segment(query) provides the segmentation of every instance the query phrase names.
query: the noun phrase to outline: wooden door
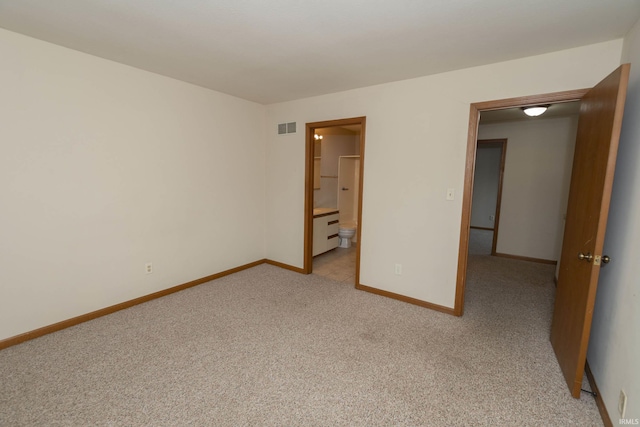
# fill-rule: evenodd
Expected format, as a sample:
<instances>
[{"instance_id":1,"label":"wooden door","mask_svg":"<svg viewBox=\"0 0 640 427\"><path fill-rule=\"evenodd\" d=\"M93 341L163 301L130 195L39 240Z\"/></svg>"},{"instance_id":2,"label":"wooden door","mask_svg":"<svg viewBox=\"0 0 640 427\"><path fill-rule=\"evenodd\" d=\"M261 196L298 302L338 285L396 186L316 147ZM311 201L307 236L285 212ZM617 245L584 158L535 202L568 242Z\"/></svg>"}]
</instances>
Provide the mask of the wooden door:
<instances>
[{"instance_id":1,"label":"wooden door","mask_svg":"<svg viewBox=\"0 0 640 427\"><path fill-rule=\"evenodd\" d=\"M561 260L551 332L551 342L564 375L573 396L579 398L585 364L602 254L609 206L628 80L630 65L625 63L593 88L582 98L579 119Z\"/></svg>"}]
</instances>

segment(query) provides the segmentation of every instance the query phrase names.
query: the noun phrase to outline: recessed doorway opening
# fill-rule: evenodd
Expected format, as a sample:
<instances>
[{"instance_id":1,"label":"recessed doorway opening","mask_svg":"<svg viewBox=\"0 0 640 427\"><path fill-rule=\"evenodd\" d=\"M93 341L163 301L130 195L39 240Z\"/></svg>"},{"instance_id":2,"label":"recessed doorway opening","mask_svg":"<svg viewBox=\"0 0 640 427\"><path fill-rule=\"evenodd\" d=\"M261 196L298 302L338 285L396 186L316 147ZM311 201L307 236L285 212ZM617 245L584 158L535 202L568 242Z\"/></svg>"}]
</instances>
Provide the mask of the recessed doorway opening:
<instances>
[{"instance_id":1,"label":"recessed doorway opening","mask_svg":"<svg viewBox=\"0 0 640 427\"><path fill-rule=\"evenodd\" d=\"M365 117L306 124L307 134L305 204L305 219L304 272L318 274L331 279L358 286L359 280L364 152Z\"/></svg>"},{"instance_id":2,"label":"recessed doorway opening","mask_svg":"<svg viewBox=\"0 0 640 427\"><path fill-rule=\"evenodd\" d=\"M562 239L559 271L551 327L550 340L565 379L573 397L579 398L585 370L586 356L600 268L609 261L609 257L602 253L603 249L617 153L629 76L630 64L623 64L592 88L588 89L485 102L472 104L470 110L469 132L461 224L457 282L454 314L462 316L467 272L473 183L480 115L481 112L534 105L580 101L580 109L577 126L567 203L565 228Z\"/></svg>"}]
</instances>

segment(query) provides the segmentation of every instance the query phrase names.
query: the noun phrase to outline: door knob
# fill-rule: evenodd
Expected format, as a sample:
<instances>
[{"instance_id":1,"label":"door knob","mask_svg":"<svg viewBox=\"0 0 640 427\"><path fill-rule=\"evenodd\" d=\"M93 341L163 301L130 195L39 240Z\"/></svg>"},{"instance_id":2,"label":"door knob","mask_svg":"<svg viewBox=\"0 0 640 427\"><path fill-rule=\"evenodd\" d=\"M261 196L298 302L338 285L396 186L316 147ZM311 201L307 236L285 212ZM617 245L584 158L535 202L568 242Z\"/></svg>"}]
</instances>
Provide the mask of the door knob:
<instances>
[{"instance_id":1,"label":"door knob","mask_svg":"<svg viewBox=\"0 0 640 427\"><path fill-rule=\"evenodd\" d=\"M608 264L611 260L611 258L609 256L605 255L603 256L602 257L602 263L604 264Z\"/></svg>"},{"instance_id":2,"label":"door knob","mask_svg":"<svg viewBox=\"0 0 640 427\"><path fill-rule=\"evenodd\" d=\"M586 255L580 252L578 255L578 259L580 260L584 260L588 262L591 262L594 256L589 253L586 254Z\"/></svg>"}]
</instances>

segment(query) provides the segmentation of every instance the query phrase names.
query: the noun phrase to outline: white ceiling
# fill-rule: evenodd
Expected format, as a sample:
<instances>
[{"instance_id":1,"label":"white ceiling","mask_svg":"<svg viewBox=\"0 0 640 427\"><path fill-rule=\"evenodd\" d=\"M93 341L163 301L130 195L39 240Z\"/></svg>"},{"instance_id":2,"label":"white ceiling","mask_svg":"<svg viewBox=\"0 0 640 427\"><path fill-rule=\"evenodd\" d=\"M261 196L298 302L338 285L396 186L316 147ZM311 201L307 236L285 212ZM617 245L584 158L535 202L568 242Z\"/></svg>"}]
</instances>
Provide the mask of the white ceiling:
<instances>
[{"instance_id":1,"label":"white ceiling","mask_svg":"<svg viewBox=\"0 0 640 427\"><path fill-rule=\"evenodd\" d=\"M0 27L81 51L265 104L307 97L555 51L622 37L640 17L640 0L322 0L30 0L0 0Z\"/></svg>"}]
</instances>

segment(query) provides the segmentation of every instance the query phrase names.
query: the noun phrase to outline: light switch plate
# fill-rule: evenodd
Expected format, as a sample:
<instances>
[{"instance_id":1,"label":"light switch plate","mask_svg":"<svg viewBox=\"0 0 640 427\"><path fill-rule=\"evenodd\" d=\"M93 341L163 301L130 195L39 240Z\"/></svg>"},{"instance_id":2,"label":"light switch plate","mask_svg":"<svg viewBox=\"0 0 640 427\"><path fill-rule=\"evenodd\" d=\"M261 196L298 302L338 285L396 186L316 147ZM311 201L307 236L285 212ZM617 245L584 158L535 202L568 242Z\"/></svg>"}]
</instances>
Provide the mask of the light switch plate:
<instances>
[{"instance_id":1,"label":"light switch plate","mask_svg":"<svg viewBox=\"0 0 640 427\"><path fill-rule=\"evenodd\" d=\"M446 200L454 200L455 195L455 191L454 188L449 188L448 190L447 188Z\"/></svg>"}]
</instances>

